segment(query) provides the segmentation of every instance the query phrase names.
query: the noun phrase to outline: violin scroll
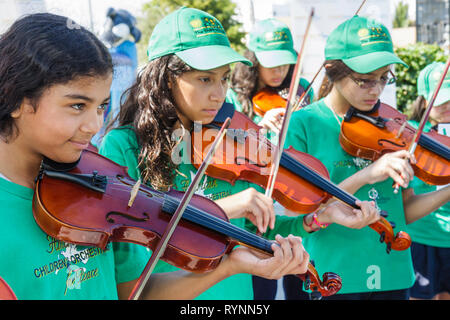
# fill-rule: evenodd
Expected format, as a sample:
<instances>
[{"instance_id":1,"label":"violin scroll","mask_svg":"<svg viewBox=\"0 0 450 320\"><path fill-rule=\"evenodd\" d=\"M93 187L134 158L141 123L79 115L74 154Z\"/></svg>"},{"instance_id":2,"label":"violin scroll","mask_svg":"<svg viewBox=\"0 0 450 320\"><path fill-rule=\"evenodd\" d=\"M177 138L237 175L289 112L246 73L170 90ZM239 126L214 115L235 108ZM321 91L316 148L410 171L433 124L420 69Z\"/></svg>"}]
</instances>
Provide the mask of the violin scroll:
<instances>
[{"instance_id":1,"label":"violin scroll","mask_svg":"<svg viewBox=\"0 0 450 320\"><path fill-rule=\"evenodd\" d=\"M386 252L389 253L392 249L398 251L406 250L410 247L411 243L411 238L406 232L400 231L394 237L394 233L392 225L387 220L382 217L377 221L369 226L378 233L380 234L380 242L386 242Z\"/></svg>"},{"instance_id":2,"label":"violin scroll","mask_svg":"<svg viewBox=\"0 0 450 320\"><path fill-rule=\"evenodd\" d=\"M319 275L314 267L314 263L312 260L308 266L308 270L306 274L297 276L304 282L304 286L305 290L312 290L312 296L319 300L321 296L322 297L330 296L335 294L341 289L342 285L342 280L340 276L332 272L328 272L324 273L321 280Z\"/></svg>"}]
</instances>

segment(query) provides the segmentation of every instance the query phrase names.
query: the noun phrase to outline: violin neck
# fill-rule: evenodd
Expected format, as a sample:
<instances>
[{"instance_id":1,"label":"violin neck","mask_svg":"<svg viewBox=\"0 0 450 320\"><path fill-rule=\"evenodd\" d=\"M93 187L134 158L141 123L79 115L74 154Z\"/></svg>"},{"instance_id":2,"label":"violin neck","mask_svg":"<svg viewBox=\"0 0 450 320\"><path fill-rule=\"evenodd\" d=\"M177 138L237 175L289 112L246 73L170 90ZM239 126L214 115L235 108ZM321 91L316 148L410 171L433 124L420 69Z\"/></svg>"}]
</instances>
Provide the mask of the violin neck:
<instances>
[{"instance_id":1,"label":"violin neck","mask_svg":"<svg viewBox=\"0 0 450 320\"><path fill-rule=\"evenodd\" d=\"M195 207L188 205L181 218L223 235L231 238L241 243L273 255L273 251L271 248L272 242L236 226L205 211ZM176 210L180 202L175 198L165 195L164 203L162 209L165 213L173 214Z\"/></svg>"},{"instance_id":2,"label":"violin neck","mask_svg":"<svg viewBox=\"0 0 450 320\"><path fill-rule=\"evenodd\" d=\"M340 188L333 183L305 165L298 161L286 152L283 152L280 162L280 166L281 166L295 174L301 177L310 183L324 191L354 208L359 209L359 208L356 204L357 198L345 191Z\"/></svg>"},{"instance_id":3,"label":"violin neck","mask_svg":"<svg viewBox=\"0 0 450 320\"><path fill-rule=\"evenodd\" d=\"M438 141L435 140L431 138L424 134L422 134L419 139L418 144L422 147L444 158L449 161L450 161L450 152L448 147Z\"/></svg>"}]
</instances>

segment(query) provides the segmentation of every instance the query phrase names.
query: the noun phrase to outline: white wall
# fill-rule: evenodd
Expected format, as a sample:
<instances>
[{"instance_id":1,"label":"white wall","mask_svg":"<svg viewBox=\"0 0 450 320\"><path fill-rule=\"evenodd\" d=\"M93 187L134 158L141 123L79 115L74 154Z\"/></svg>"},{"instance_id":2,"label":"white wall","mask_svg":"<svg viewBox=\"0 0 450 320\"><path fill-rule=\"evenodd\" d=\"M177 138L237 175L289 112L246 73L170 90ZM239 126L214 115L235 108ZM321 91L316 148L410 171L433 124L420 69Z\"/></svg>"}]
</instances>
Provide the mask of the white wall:
<instances>
[{"instance_id":1,"label":"white wall","mask_svg":"<svg viewBox=\"0 0 450 320\"><path fill-rule=\"evenodd\" d=\"M16 19L25 14L40 12L48 12L65 16L98 34L101 30L105 21L106 12L109 7L113 7L117 9L126 9L136 16L140 16L142 5L149 0L0 0L0 33L4 32Z\"/></svg>"},{"instance_id":2,"label":"white wall","mask_svg":"<svg viewBox=\"0 0 450 320\"><path fill-rule=\"evenodd\" d=\"M37 12L42 12L46 10L45 1L43 0L0 0L0 34L6 31L9 26L19 17L25 14Z\"/></svg>"}]
</instances>

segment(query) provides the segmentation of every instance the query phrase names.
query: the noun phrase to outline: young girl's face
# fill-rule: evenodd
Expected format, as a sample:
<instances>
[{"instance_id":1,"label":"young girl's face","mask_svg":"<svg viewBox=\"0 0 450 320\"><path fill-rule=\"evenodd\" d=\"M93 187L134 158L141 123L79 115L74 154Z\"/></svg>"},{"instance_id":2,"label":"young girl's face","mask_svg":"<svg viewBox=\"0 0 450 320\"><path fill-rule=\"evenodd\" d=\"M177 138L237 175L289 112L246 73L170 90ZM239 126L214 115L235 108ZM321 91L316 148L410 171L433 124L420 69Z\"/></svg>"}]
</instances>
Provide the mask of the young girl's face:
<instances>
[{"instance_id":1,"label":"young girl's face","mask_svg":"<svg viewBox=\"0 0 450 320\"><path fill-rule=\"evenodd\" d=\"M19 134L15 142L24 150L36 155L45 156L57 162L73 162L79 159L82 150L87 148L91 139L100 129L103 123L103 114L109 100L112 75L93 77L81 77L64 84L53 85L42 93L34 109L30 102L26 98L18 110L14 111L12 115L19 130Z\"/></svg>"},{"instance_id":2,"label":"young girl's face","mask_svg":"<svg viewBox=\"0 0 450 320\"><path fill-rule=\"evenodd\" d=\"M362 111L370 111L377 102L384 89L386 83L390 76L390 66L386 66L366 74L355 73L355 72L336 82L335 85L338 91L348 104Z\"/></svg>"},{"instance_id":3,"label":"young girl's face","mask_svg":"<svg viewBox=\"0 0 450 320\"><path fill-rule=\"evenodd\" d=\"M200 122L203 124L207 124L213 121L217 113L224 103L228 86L228 80L231 68L227 65L218 68L205 71L196 70L184 73L169 84L177 109L179 118L185 127L189 128L192 122Z\"/></svg>"},{"instance_id":4,"label":"young girl's face","mask_svg":"<svg viewBox=\"0 0 450 320\"><path fill-rule=\"evenodd\" d=\"M275 87L276 87L280 86L286 77L288 73L290 65L285 65L279 66L272 68L266 68L259 64L258 67L259 80L260 82L259 84L261 88L266 86Z\"/></svg>"}]
</instances>

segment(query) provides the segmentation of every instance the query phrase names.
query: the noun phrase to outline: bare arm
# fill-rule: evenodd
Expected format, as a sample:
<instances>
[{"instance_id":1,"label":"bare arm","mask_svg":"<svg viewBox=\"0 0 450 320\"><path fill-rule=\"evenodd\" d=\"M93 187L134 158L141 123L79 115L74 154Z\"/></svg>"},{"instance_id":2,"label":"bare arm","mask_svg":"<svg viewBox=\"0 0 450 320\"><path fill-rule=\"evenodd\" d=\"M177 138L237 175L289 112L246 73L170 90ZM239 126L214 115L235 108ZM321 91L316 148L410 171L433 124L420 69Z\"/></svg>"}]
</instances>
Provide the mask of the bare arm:
<instances>
[{"instance_id":1,"label":"bare arm","mask_svg":"<svg viewBox=\"0 0 450 320\"><path fill-rule=\"evenodd\" d=\"M404 189L403 192L403 200L406 222L408 224L413 222L423 217L436 210L445 204L450 200L450 185L440 189L432 192L416 195L412 188Z\"/></svg>"},{"instance_id":2,"label":"bare arm","mask_svg":"<svg viewBox=\"0 0 450 320\"><path fill-rule=\"evenodd\" d=\"M163 300L170 300L184 299L188 300L193 299L209 288L227 277L227 275L222 268L217 268L216 270L206 273L192 273L182 270L164 273L155 273L151 275L149 283L145 286L141 299ZM119 299L128 299L137 281L126 282L118 285Z\"/></svg>"},{"instance_id":3,"label":"bare arm","mask_svg":"<svg viewBox=\"0 0 450 320\"><path fill-rule=\"evenodd\" d=\"M276 238L276 244L272 244L273 255L263 254L262 253L248 248L244 246L236 247L228 256L227 254L217 268L209 272L196 274L180 270L175 272L152 274L141 295L141 299L193 299L206 290L217 283L230 276L235 274L242 273L252 274L269 279L278 279L283 276L289 274L304 274L307 270L309 260L309 256L303 247L301 238L292 235L285 238L278 235ZM120 284L117 286L119 299L127 299L129 296L137 280Z\"/></svg>"}]
</instances>

